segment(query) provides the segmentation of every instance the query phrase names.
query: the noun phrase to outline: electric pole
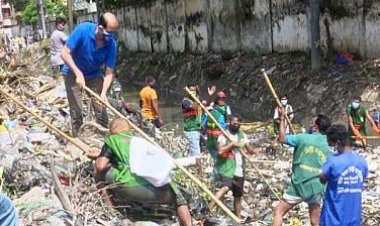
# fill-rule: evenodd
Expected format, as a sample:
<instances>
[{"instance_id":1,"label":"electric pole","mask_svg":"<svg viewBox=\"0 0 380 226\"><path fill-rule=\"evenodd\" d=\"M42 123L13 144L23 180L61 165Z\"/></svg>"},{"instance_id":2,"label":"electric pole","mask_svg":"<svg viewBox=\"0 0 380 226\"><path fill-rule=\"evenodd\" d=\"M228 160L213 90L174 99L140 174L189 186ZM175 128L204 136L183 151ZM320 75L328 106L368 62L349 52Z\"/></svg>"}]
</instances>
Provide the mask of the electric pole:
<instances>
[{"instance_id":1,"label":"electric pole","mask_svg":"<svg viewBox=\"0 0 380 226\"><path fill-rule=\"evenodd\" d=\"M72 0L67 0L68 15L69 27L69 28L70 33L73 29L73 7Z\"/></svg>"},{"instance_id":2,"label":"electric pole","mask_svg":"<svg viewBox=\"0 0 380 226\"><path fill-rule=\"evenodd\" d=\"M321 46L320 48L321 43L320 38L320 23L319 25L320 17L320 0L311 0L310 3L310 18L311 38L311 62L312 70L318 70L320 69L322 64L321 53Z\"/></svg>"},{"instance_id":3,"label":"electric pole","mask_svg":"<svg viewBox=\"0 0 380 226\"><path fill-rule=\"evenodd\" d=\"M37 4L39 12L41 26L43 34L43 37L44 39L48 37L47 36L46 25L45 20L44 5L43 0L39 0L37 1L38 5Z\"/></svg>"}]
</instances>

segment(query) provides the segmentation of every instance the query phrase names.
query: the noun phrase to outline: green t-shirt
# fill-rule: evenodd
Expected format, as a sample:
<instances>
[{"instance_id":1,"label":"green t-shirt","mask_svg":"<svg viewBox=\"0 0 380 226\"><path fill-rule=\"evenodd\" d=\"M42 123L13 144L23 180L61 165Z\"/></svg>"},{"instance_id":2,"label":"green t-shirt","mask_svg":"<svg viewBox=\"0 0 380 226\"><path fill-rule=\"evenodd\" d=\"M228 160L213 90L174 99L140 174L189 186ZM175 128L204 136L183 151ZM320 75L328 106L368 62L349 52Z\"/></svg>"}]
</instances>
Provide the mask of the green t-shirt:
<instances>
[{"instance_id":1,"label":"green t-shirt","mask_svg":"<svg viewBox=\"0 0 380 226\"><path fill-rule=\"evenodd\" d=\"M222 155L217 155L215 165L217 171L220 175L228 178L232 178L236 175L236 171L237 165L241 166L243 175L239 175L240 177L244 177L244 173L245 163L243 158L239 152L239 150L237 150L233 149L225 153L221 156ZM246 141L246 137L243 133L239 131L240 132L236 135L230 135L234 138L239 142L244 142ZM224 145L228 145L231 141L228 140L224 135L220 135L218 138L219 141L223 141ZM236 158L236 153L239 153L239 159ZM237 163L238 160L242 162Z\"/></svg>"},{"instance_id":2,"label":"green t-shirt","mask_svg":"<svg viewBox=\"0 0 380 226\"><path fill-rule=\"evenodd\" d=\"M201 120L202 112L200 108L199 107L195 108L189 107L193 104L193 100L192 100L188 98L184 98L182 102L182 109L184 120L184 130L187 131L199 131L201 128Z\"/></svg>"},{"instance_id":3,"label":"green t-shirt","mask_svg":"<svg viewBox=\"0 0 380 226\"><path fill-rule=\"evenodd\" d=\"M364 127L365 126L366 118L366 109L364 107L360 106L358 110L355 111L350 104L347 108L346 113L352 117L353 123L355 125L359 125Z\"/></svg>"},{"instance_id":4,"label":"green t-shirt","mask_svg":"<svg viewBox=\"0 0 380 226\"><path fill-rule=\"evenodd\" d=\"M112 178L115 183L120 183L124 186L128 187L132 187L141 186L149 184L149 182L133 173L130 170L129 158L130 154L130 141L133 136L133 132L122 132L124 133L119 133L111 135L106 138L105 142L112 151L116 163L112 165Z\"/></svg>"},{"instance_id":5,"label":"green t-shirt","mask_svg":"<svg viewBox=\"0 0 380 226\"><path fill-rule=\"evenodd\" d=\"M293 160L291 180L297 196L308 198L314 195L320 194L324 192L324 185L320 182L319 177L322 171L322 165L327 159L331 154L330 149L328 145L326 136L319 133L312 134L307 134L285 135L285 143L295 148L293 155Z\"/></svg>"}]
</instances>

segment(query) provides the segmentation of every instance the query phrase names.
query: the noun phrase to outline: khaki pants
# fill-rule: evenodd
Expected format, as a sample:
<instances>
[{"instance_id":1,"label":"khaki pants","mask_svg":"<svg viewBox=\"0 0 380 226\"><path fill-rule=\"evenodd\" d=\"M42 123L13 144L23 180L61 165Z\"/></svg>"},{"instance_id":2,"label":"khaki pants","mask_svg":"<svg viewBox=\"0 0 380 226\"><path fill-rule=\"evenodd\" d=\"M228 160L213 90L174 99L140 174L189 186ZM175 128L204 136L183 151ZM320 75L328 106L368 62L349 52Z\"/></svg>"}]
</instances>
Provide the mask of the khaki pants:
<instances>
[{"instance_id":1,"label":"khaki pants","mask_svg":"<svg viewBox=\"0 0 380 226\"><path fill-rule=\"evenodd\" d=\"M65 83L68 101L69 102L71 119L72 127L72 133L73 137L77 137L79 129L83 123L83 113L82 115L83 107L83 98L82 91L77 85L75 80L75 76L71 75L64 75L65 79ZM108 123L108 117L106 109L102 104L92 103L92 108L94 111L97 123L98 123L107 129ZM95 92L95 93L100 94L102 90L103 84L103 77L96 77L94 78L85 78L86 86ZM87 113L90 114L90 112Z\"/></svg>"}]
</instances>

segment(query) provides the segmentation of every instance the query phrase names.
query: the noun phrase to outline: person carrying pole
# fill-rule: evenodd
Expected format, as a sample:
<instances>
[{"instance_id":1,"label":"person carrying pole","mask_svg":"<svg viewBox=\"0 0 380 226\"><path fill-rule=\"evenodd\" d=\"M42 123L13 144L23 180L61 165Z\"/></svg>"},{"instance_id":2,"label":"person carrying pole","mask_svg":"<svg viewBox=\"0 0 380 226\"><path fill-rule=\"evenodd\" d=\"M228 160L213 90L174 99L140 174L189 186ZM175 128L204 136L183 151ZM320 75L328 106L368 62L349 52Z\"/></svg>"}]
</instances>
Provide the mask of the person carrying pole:
<instances>
[{"instance_id":1,"label":"person carrying pole","mask_svg":"<svg viewBox=\"0 0 380 226\"><path fill-rule=\"evenodd\" d=\"M272 226L281 226L286 213L299 203L304 202L308 203L311 225L315 226L319 225L319 213L320 203L324 189L324 185L318 180L322 165L331 154L331 152L327 142L326 133L331 124L330 120L326 115L320 114L312 119L311 128L312 134L304 134L286 135L285 112L281 109L279 109L280 121L280 127L279 142L289 145L295 148L293 156L292 166L291 183L275 211Z\"/></svg>"},{"instance_id":2,"label":"person carrying pole","mask_svg":"<svg viewBox=\"0 0 380 226\"><path fill-rule=\"evenodd\" d=\"M188 206L183 196L175 184L169 180L163 180L167 177L170 177L170 166L172 163L170 159L165 159L169 161L160 161L160 168L169 172L163 175L162 172L147 170L153 165L149 164L134 166L133 160L137 160L144 157L142 149L149 146L149 142L142 138L138 137L131 131L131 127L127 121L118 117L109 124L110 134L106 139L99 157L96 159L95 168L96 179L104 201L108 206L114 206L115 199L119 200L124 204L129 201L141 203L166 204L175 204L178 216L182 225L187 226L192 226L192 221ZM150 156L155 154L157 159L166 160L160 156L161 151L156 151L152 149L148 151ZM104 189L107 184L113 184L116 186L111 189ZM156 179L156 183L152 181L148 181L147 177ZM114 198L111 199L108 193L111 193ZM140 176L145 174L146 177Z\"/></svg>"},{"instance_id":3,"label":"person carrying pole","mask_svg":"<svg viewBox=\"0 0 380 226\"><path fill-rule=\"evenodd\" d=\"M366 124L367 119L372 128L372 129L377 135L380 134L380 130L366 109L362 106L361 105L361 98L357 96L353 98L352 103L348 106L346 111L348 120L348 125L350 136L354 136L353 140L351 141L355 142L357 140L361 140L365 148L367 141L365 138L366 134L367 136L366 125Z\"/></svg>"},{"instance_id":4,"label":"person carrying pole","mask_svg":"<svg viewBox=\"0 0 380 226\"><path fill-rule=\"evenodd\" d=\"M217 98L212 107L211 113L213 117L217 119L218 123L225 129L227 126L227 120L230 115L231 117L231 110L229 106L227 105L226 100L227 96L226 95L223 91L219 91L217 94ZM217 140L218 138L222 133L214 121L207 117L207 119L203 121L206 125L207 138L206 145L208 151L214 161L216 160L217 154Z\"/></svg>"},{"instance_id":5,"label":"person carrying pole","mask_svg":"<svg viewBox=\"0 0 380 226\"><path fill-rule=\"evenodd\" d=\"M68 39L61 52L61 56L65 64L62 69L65 79L65 83L70 110L73 137L77 137L79 129L83 123L83 117L82 113L83 107L83 103L82 87L87 86L94 90L101 96L102 100L107 101L107 95L108 89L112 83L113 73L116 64L117 46L113 33L118 31L119 23L115 15L111 13L104 13L99 19L98 24L86 22L79 24ZM106 109L100 104L94 103L92 107L95 109L95 115L98 123L107 129L108 123L108 117ZM106 67L104 74L102 68L105 63Z\"/></svg>"},{"instance_id":6,"label":"person carrying pole","mask_svg":"<svg viewBox=\"0 0 380 226\"><path fill-rule=\"evenodd\" d=\"M234 210L237 217L241 218L241 206L245 172L245 160L239 150L240 148L244 148L249 154L254 154L258 153L258 150L253 148L249 143L247 136L240 130L241 118L235 115L230 118L227 132L234 141L230 141L227 137L222 134L218 137L217 144L217 154L215 166L217 170L221 186L220 190L216 193L216 197L220 199L230 190L232 190L234 199ZM210 202L209 209L213 208L216 203Z\"/></svg>"},{"instance_id":7,"label":"person carrying pole","mask_svg":"<svg viewBox=\"0 0 380 226\"><path fill-rule=\"evenodd\" d=\"M286 95L282 96L280 101L281 103L281 108L282 106L285 110L285 112L289 117L290 121L292 121L294 117L293 109L291 105L289 104L288 103L288 97L289 96ZM273 116L274 122L273 128L276 136L276 141L278 138L279 128L280 120L278 110L279 106L276 106L274 112L274 118ZM290 133L290 129L288 123L286 126L286 134L288 134Z\"/></svg>"}]
</instances>

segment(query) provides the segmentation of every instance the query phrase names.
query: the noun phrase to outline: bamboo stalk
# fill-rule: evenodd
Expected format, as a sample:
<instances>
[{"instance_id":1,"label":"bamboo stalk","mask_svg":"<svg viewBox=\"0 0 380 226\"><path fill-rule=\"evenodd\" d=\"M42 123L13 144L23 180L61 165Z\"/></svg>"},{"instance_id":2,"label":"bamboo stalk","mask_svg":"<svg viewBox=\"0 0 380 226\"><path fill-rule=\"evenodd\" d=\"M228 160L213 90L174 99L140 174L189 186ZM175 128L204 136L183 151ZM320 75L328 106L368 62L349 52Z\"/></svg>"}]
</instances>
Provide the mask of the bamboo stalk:
<instances>
[{"instance_id":1,"label":"bamboo stalk","mask_svg":"<svg viewBox=\"0 0 380 226\"><path fill-rule=\"evenodd\" d=\"M283 109L282 105L275 90L274 89L272 84L267 74L263 68L262 70L264 77L265 80L273 96L274 97L279 108ZM290 119L287 114L284 114L286 120L289 126L292 133L293 133L294 135L295 131Z\"/></svg>"},{"instance_id":2,"label":"bamboo stalk","mask_svg":"<svg viewBox=\"0 0 380 226\"><path fill-rule=\"evenodd\" d=\"M73 207L67 194L62 187L58 177L55 171L55 168L53 163L51 163L51 171L54 189L61 202L64 209L71 213L75 213L75 211Z\"/></svg>"},{"instance_id":3,"label":"bamboo stalk","mask_svg":"<svg viewBox=\"0 0 380 226\"><path fill-rule=\"evenodd\" d=\"M225 130L218 122L215 118L205 107L196 96L193 95L190 90L186 87L185 88L186 92L195 100L202 109L208 116L217 126L220 129L224 136L225 136L231 141L233 141L232 137L228 134ZM239 150L244 157L250 162L253 168L259 175L264 181L271 191L275 196L279 201L280 199L280 198L277 194L272 188L269 184L264 176L254 164L252 160L249 157L243 150L239 149Z\"/></svg>"},{"instance_id":4,"label":"bamboo stalk","mask_svg":"<svg viewBox=\"0 0 380 226\"><path fill-rule=\"evenodd\" d=\"M184 173L193 181L205 192L206 192L213 201L230 217L235 221L239 223L243 221L240 219L230 210L202 183L199 179L194 176L187 170L182 166L173 158L172 159L173 163ZM100 96L87 87L86 86L82 87L90 94L107 107L116 115L121 118L125 119L131 126L131 127L139 133L146 139L150 142L155 145L159 148L159 150L167 152L163 148L143 131L118 111L114 108L107 102L103 100Z\"/></svg>"},{"instance_id":5,"label":"bamboo stalk","mask_svg":"<svg viewBox=\"0 0 380 226\"><path fill-rule=\"evenodd\" d=\"M380 139L380 136L362 136L363 139L367 139L371 140ZM358 139L356 136L351 136L351 138Z\"/></svg>"},{"instance_id":6,"label":"bamboo stalk","mask_svg":"<svg viewBox=\"0 0 380 226\"><path fill-rule=\"evenodd\" d=\"M10 99L16 103L21 107L38 119L40 121L45 124L48 128L56 132L63 137L73 144L86 153L90 152L89 151L89 147L83 143L81 143L77 140L71 137L55 127L51 124L50 123L45 121L42 117L38 115L34 112L29 109L19 100L11 94L6 91L8 90L2 89L1 88L0 92Z\"/></svg>"}]
</instances>

